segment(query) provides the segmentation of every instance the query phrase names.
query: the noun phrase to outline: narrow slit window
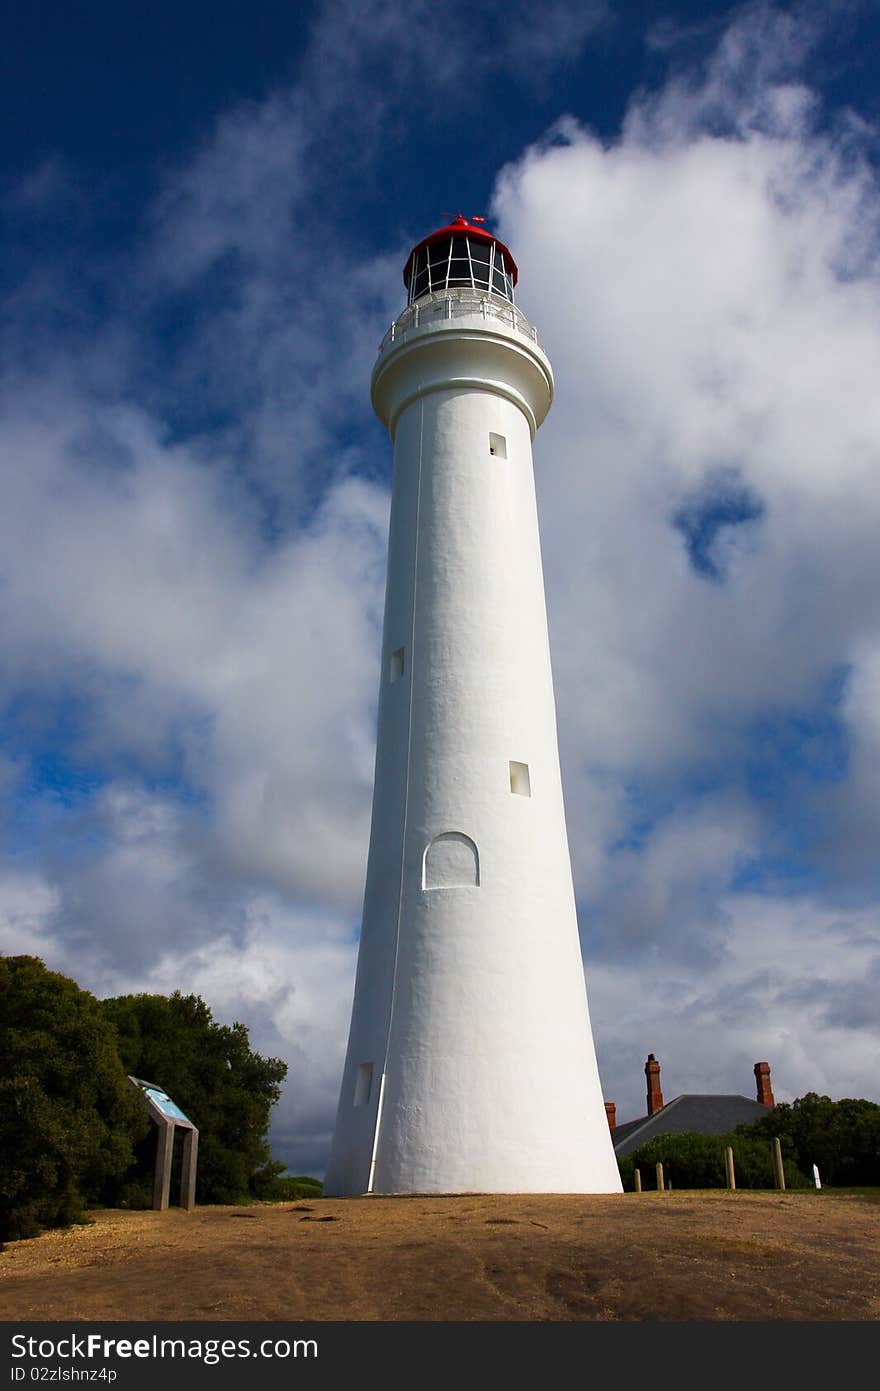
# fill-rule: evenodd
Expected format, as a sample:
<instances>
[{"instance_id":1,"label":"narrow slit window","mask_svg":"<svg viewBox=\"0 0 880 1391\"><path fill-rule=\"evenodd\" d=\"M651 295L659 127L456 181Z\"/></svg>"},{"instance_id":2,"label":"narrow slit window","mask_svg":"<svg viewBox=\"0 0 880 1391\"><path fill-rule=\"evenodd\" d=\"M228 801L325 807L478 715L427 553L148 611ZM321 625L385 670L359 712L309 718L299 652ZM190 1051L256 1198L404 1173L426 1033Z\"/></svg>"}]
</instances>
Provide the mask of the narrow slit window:
<instances>
[{"instance_id":1,"label":"narrow slit window","mask_svg":"<svg viewBox=\"0 0 880 1391\"><path fill-rule=\"evenodd\" d=\"M513 794L527 797L531 797L529 768L527 764L510 760L509 766L510 774L510 789Z\"/></svg>"},{"instance_id":2,"label":"narrow slit window","mask_svg":"<svg viewBox=\"0 0 880 1391\"><path fill-rule=\"evenodd\" d=\"M400 647L391 654L389 666L389 679L392 684L399 680L403 676L404 670L404 661L405 651L404 647Z\"/></svg>"},{"instance_id":3,"label":"narrow slit window","mask_svg":"<svg viewBox=\"0 0 880 1391\"><path fill-rule=\"evenodd\" d=\"M369 1102L372 1089L373 1073L373 1062L366 1062L359 1065L355 1083L354 1106L364 1106Z\"/></svg>"},{"instance_id":4,"label":"narrow slit window","mask_svg":"<svg viewBox=\"0 0 880 1391\"><path fill-rule=\"evenodd\" d=\"M499 434L493 433L489 433L489 450L491 456L507 459L506 441L505 437Z\"/></svg>"}]
</instances>

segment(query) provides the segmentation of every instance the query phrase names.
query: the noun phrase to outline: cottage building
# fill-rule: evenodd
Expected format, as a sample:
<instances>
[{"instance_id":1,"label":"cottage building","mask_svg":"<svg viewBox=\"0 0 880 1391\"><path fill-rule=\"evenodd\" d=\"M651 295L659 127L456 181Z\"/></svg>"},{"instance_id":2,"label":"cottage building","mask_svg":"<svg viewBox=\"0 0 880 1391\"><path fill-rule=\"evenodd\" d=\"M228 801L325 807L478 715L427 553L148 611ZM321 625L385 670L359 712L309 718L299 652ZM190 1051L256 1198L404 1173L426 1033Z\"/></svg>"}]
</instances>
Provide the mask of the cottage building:
<instances>
[{"instance_id":1,"label":"cottage building","mask_svg":"<svg viewBox=\"0 0 880 1391\"><path fill-rule=\"evenodd\" d=\"M755 1063L756 1100L737 1094L682 1094L665 1104L660 1085L660 1065L652 1052L646 1061L647 1115L620 1124L616 1124L616 1108L614 1102L606 1102L605 1107L615 1153L620 1159L660 1135L689 1133L720 1135L730 1132L741 1124L753 1124L775 1106L770 1079L770 1067L766 1061Z\"/></svg>"}]
</instances>

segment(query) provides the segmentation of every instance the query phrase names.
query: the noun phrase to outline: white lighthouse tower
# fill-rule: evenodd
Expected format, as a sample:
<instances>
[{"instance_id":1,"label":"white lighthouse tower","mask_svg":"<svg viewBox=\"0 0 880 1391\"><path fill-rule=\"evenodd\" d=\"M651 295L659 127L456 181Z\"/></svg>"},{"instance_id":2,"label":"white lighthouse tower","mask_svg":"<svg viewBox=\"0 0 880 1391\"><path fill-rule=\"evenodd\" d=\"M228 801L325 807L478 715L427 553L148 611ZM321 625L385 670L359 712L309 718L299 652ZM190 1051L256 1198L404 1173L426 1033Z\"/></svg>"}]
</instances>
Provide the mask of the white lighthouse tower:
<instances>
[{"instance_id":1,"label":"white lighthouse tower","mask_svg":"<svg viewBox=\"0 0 880 1391\"><path fill-rule=\"evenodd\" d=\"M371 398L395 445L371 841L350 1036L325 1191L329 1194L441 1192L617 1192L621 1187L598 1078L580 952L561 785L531 443L553 400L553 371L534 330L513 303L518 270L506 246L461 216L414 247L403 273L410 301L379 347Z\"/></svg>"}]
</instances>

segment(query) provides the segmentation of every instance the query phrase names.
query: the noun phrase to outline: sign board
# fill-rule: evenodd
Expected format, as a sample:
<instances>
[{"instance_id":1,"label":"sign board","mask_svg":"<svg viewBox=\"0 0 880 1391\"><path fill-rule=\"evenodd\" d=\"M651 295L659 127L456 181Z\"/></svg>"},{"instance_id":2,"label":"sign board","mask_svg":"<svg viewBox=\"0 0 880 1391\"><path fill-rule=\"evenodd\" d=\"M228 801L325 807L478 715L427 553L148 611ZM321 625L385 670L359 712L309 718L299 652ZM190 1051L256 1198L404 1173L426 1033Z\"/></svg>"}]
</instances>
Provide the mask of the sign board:
<instances>
[{"instance_id":1,"label":"sign board","mask_svg":"<svg viewBox=\"0 0 880 1391\"><path fill-rule=\"evenodd\" d=\"M143 1085L143 1089L146 1095L158 1108L166 1118L176 1122L191 1125L192 1123L189 1119L169 1096L165 1092L154 1086Z\"/></svg>"},{"instance_id":2,"label":"sign board","mask_svg":"<svg viewBox=\"0 0 880 1391\"><path fill-rule=\"evenodd\" d=\"M182 1157L180 1187L180 1205L189 1210L194 1206L198 1136L198 1131L193 1123L158 1084L129 1075L128 1082L143 1095L152 1119L158 1128L153 1207L159 1211L168 1208L175 1130L182 1129L185 1133Z\"/></svg>"}]
</instances>

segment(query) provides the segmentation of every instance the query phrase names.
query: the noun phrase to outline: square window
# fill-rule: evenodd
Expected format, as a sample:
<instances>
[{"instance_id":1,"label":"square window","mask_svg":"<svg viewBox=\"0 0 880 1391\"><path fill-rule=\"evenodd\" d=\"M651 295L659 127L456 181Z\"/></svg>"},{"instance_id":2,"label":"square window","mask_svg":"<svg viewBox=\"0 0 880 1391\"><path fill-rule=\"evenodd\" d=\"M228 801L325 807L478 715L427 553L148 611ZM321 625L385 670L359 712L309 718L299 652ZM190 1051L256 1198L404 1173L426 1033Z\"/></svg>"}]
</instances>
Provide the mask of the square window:
<instances>
[{"instance_id":1,"label":"square window","mask_svg":"<svg viewBox=\"0 0 880 1391\"><path fill-rule=\"evenodd\" d=\"M531 797L529 768L527 764L510 760L509 766L510 774L510 789L513 794L527 797Z\"/></svg>"},{"instance_id":2,"label":"square window","mask_svg":"<svg viewBox=\"0 0 880 1391\"><path fill-rule=\"evenodd\" d=\"M505 437L499 434L493 433L489 433L489 450L491 456L507 459L506 441Z\"/></svg>"}]
</instances>

